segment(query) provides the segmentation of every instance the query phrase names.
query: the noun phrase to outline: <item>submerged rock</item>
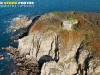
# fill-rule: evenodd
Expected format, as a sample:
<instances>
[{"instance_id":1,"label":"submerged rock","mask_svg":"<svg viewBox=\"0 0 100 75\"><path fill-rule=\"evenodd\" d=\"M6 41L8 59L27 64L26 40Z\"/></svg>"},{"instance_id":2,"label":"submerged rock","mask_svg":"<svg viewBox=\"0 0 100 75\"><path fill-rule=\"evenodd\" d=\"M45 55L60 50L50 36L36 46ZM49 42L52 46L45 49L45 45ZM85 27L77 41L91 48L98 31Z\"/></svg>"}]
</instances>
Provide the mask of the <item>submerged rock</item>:
<instances>
[{"instance_id":1,"label":"submerged rock","mask_svg":"<svg viewBox=\"0 0 100 75\"><path fill-rule=\"evenodd\" d=\"M0 55L0 60L4 60L4 56L2 55Z\"/></svg>"}]
</instances>

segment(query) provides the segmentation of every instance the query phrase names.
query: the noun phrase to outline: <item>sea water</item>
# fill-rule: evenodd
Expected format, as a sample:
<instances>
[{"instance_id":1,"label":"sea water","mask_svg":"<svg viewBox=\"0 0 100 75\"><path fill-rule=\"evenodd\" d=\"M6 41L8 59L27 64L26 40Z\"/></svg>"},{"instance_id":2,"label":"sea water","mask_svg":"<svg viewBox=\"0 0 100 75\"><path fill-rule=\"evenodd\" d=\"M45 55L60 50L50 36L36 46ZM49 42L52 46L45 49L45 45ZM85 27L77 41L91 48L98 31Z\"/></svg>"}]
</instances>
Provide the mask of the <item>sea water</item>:
<instances>
[{"instance_id":1,"label":"sea water","mask_svg":"<svg viewBox=\"0 0 100 75\"><path fill-rule=\"evenodd\" d=\"M10 29L12 24L17 20L21 18L17 16L20 14L22 14L20 15L31 17L32 15L32 17L43 14L50 12L59 11L76 11L91 12L95 12L99 13L100 11L100 0L0 0L0 2L5 1L20 1L20 2L22 1L27 2L31 1L35 3L34 4L32 7L0 7L0 54L3 54L5 57L6 58L2 61L0 61L0 75L10 75L15 74L15 66L14 67L13 63L10 63L14 60L13 59L9 59L9 53L6 51L2 50L2 47L6 47L7 46L12 45L14 44L9 44L13 41L9 38L14 35L16 34L12 32L6 33L6 29ZM13 70L14 71L13 73L9 73L10 70Z\"/></svg>"}]
</instances>

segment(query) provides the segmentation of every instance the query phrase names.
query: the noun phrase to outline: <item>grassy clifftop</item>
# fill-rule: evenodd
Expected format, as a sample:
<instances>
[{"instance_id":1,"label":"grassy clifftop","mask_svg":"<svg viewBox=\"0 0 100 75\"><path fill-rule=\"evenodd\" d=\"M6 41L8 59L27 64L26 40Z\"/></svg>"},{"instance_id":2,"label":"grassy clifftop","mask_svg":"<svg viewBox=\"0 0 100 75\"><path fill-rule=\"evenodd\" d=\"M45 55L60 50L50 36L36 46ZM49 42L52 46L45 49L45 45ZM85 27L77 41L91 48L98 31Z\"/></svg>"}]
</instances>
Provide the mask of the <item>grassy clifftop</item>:
<instances>
[{"instance_id":1,"label":"grassy clifftop","mask_svg":"<svg viewBox=\"0 0 100 75\"><path fill-rule=\"evenodd\" d=\"M63 49L65 46L66 48L66 44L67 46L69 41L70 43L73 42L73 43L76 42L81 42L85 43L83 45L84 50L88 50L94 54L96 56L100 56L99 53L100 55L100 14L96 13L88 13L82 12L84 13L78 12L71 11L73 12L54 12L43 15L39 18L31 28L30 31L30 33L36 33L34 32L38 31L42 34L49 31L52 31L59 35L61 44ZM63 29L62 23L64 22L62 21L70 21L72 24L71 28L72 30ZM77 23L75 24L72 22L77 21Z\"/></svg>"}]
</instances>

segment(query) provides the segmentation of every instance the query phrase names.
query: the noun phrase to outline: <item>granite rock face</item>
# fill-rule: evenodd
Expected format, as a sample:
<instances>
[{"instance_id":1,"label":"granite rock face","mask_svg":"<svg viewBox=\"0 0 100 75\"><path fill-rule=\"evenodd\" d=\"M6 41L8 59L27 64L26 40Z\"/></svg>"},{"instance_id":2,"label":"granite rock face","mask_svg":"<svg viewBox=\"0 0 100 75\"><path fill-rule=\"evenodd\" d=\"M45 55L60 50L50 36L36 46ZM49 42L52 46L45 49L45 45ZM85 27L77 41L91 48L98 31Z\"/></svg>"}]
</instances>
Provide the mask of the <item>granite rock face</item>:
<instances>
[{"instance_id":1,"label":"granite rock face","mask_svg":"<svg viewBox=\"0 0 100 75\"><path fill-rule=\"evenodd\" d=\"M100 47L99 49L100 43L100 39L99 30L100 30L98 22L100 18L100 14L89 13L71 12L52 12L54 13L49 13L41 16L34 24L30 29L28 35L23 37L18 40L19 46L18 44L18 48L19 49L13 50L18 52L19 53L13 52L15 57L16 53L17 54L19 54L14 58L16 58L16 65L17 65L19 69L17 73L17 75L59 75L95 75L100 74L100 61L99 57L100 53L99 54Z\"/></svg>"}]
</instances>

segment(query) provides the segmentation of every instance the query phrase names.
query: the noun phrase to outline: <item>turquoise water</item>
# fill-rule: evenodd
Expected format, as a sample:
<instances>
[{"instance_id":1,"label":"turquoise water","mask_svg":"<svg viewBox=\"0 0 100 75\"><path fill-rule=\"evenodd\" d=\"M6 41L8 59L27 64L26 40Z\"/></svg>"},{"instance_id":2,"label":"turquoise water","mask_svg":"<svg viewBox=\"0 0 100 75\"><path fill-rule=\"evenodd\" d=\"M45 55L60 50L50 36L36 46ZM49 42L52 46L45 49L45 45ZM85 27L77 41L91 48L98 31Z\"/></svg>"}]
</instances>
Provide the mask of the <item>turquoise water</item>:
<instances>
[{"instance_id":1,"label":"turquoise water","mask_svg":"<svg viewBox=\"0 0 100 75\"><path fill-rule=\"evenodd\" d=\"M9 28L10 30L11 24L15 19L17 19L19 14L21 14L25 16L34 16L47 13L49 12L58 11L76 11L91 12L95 12L99 13L100 11L100 0L11 0L14 1L34 1L34 3L35 3L33 7L28 7L24 8L26 7L21 8L17 7L11 8L13 7L4 7L6 8L0 7L0 55L1 54L3 54L4 55L6 59L2 61L0 61L0 75L11 75L8 72L13 69L14 72L14 69L15 71L14 66L11 62L13 61L10 59L9 58L9 54L8 56L7 51L5 51L1 50L2 47L10 46L8 45L12 42L9 38L13 35L14 35L16 34L12 32L8 33L5 33L6 29ZM6 1L4 0L0 0L1 1ZM12 1L10 0L5 0L8 1Z\"/></svg>"}]
</instances>

